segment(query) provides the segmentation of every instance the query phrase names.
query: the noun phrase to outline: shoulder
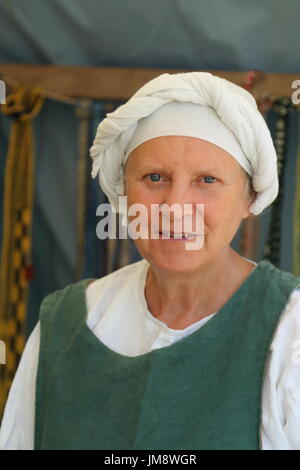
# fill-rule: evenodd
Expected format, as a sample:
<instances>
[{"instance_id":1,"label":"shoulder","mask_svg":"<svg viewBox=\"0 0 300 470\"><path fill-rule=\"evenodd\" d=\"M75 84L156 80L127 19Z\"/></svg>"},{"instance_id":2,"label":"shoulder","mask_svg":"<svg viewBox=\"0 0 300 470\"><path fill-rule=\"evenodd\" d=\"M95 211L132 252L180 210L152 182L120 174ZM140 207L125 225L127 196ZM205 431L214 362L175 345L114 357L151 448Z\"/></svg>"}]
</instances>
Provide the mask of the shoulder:
<instances>
[{"instance_id":1,"label":"shoulder","mask_svg":"<svg viewBox=\"0 0 300 470\"><path fill-rule=\"evenodd\" d=\"M282 280L280 281L290 282L295 284L295 289L298 285L300 288L300 277L295 276L294 274L290 272L280 268L276 266L271 262L269 260L263 259L258 264L259 267L260 265L261 272L275 279Z\"/></svg>"},{"instance_id":2,"label":"shoulder","mask_svg":"<svg viewBox=\"0 0 300 470\"><path fill-rule=\"evenodd\" d=\"M293 291L300 287L300 278L288 271L279 268L267 260L263 260L258 263L256 270L255 287L260 286L261 293L266 301L274 305L283 309L287 304Z\"/></svg>"},{"instance_id":3,"label":"shoulder","mask_svg":"<svg viewBox=\"0 0 300 470\"><path fill-rule=\"evenodd\" d=\"M136 274L137 272L142 270L146 266L147 262L145 259L143 259L136 262L129 264L118 269L100 278L94 279L90 279L87 285L87 289L91 290L93 289L97 289L98 286L103 286L108 284L121 282L127 279L131 276Z\"/></svg>"},{"instance_id":4,"label":"shoulder","mask_svg":"<svg viewBox=\"0 0 300 470\"><path fill-rule=\"evenodd\" d=\"M74 297L74 293L78 292L84 283L86 284L89 282L88 278L80 281L69 284L59 289L57 289L47 294L42 300L41 305L40 303L39 319L42 320L44 316L49 314L60 302L69 297Z\"/></svg>"},{"instance_id":5,"label":"shoulder","mask_svg":"<svg viewBox=\"0 0 300 470\"><path fill-rule=\"evenodd\" d=\"M86 297L88 309L89 311L95 303L101 299L109 301L113 297L122 292L122 289L130 289L131 285L136 283L148 268L149 264L145 259L143 259L118 269L100 278L92 280L88 283L86 290Z\"/></svg>"},{"instance_id":6,"label":"shoulder","mask_svg":"<svg viewBox=\"0 0 300 470\"><path fill-rule=\"evenodd\" d=\"M98 279L86 278L76 282L71 283L60 289L55 290L44 297L40 305L39 319L42 324L46 322L52 321L58 316L59 321L62 321L63 317L68 317L68 322L71 316L75 323L85 313L85 306L89 310L100 297L104 302L104 298L109 303L114 296L119 293L121 289L130 283L136 281L148 264L146 260L142 259L134 263L127 265L104 276Z\"/></svg>"},{"instance_id":7,"label":"shoulder","mask_svg":"<svg viewBox=\"0 0 300 470\"><path fill-rule=\"evenodd\" d=\"M285 307L282 313L279 321L276 335L272 344L272 349L277 343L283 350L283 345L285 345L285 349L290 349L292 352L293 344L293 340L300 340L300 286L292 290L289 296Z\"/></svg>"},{"instance_id":8,"label":"shoulder","mask_svg":"<svg viewBox=\"0 0 300 470\"><path fill-rule=\"evenodd\" d=\"M49 293L42 299L39 310L39 320L42 325L45 321L49 321L53 319L57 311L59 312L68 310L72 310L81 304L84 299L84 294L86 287L89 283L93 282L94 279L89 278L85 278L75 282L67 284L67 285L59 289L57 289Z\"/></svg>"},{"instance_id":9,"label":"shoulder","mask_svg":"<svg viewBox=\"0 0 300 470\"><path fill-rule=\"evenodd\" d=\"M276 371L276 375L288 379L289 375L294 377L296 371L299 378L300 356L300 288L296 287L291 293L278 322L277 326L270 348L272 354L273 372Z\"/></svg>"}]
</instances>

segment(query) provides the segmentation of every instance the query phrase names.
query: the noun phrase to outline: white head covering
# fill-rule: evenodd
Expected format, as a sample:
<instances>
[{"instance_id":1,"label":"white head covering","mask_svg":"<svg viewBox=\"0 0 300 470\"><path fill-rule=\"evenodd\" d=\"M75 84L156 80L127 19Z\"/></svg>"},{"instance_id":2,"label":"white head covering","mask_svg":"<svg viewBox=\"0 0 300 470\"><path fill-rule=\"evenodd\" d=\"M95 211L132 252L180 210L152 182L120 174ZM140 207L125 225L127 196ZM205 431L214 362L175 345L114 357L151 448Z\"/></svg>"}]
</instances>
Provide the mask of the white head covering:
<instances>
[{"instance_id":1,"label":"white head covering","mask_svg":"<svg viewBox=\"0 0 300 470\"><path fill-rule=\"evenodd\" d=\"M225 150L233 156L248 173L252 176L252 169L237 139L230 129L221 121L213 107L189 103L181 103L176 101L172 101L164 105L149 116L138 121L135 131L125 151L123 168L131 152L141 144L150 139L161 136L174 135L194 137L211 142Z\"/></svg>"},{"instance_id":2,"label":"white head covering","mask_svg":"<svg viewBox=\"0 0 300 470\"><path fill-rule=\"evenodd\" d=\"M209 141L229 152L252 177L253 188L258 194L250 209L253 214L258 215L277 198L278 190L277 159L271 135L263 117L257 107L255 99L249 92L229 81L206 72L189 72L191 73L163 74L145 84L126 102L100 122L90 154L93 159L92 177L95 178L99 171L99 182L101 187L116 211L118 211L118 195L124 194L124 165L132 150L145 141L163 135L182 135L196 137Z\"/></svg>"}]
</instances>

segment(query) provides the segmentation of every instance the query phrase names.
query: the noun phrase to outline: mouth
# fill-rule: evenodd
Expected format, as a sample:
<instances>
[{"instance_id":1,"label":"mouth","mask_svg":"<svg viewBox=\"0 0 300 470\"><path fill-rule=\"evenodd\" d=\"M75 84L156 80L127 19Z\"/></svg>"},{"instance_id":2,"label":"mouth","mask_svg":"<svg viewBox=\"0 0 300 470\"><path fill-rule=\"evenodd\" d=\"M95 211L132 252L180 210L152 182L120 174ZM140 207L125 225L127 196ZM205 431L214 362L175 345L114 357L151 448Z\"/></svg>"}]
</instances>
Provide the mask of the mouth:
<instances>
[{"instance_id":1,"label":"mouth","mask_svg":"<svg viewBox=\"0 0 300 470\"><path fill-rule=\"evenodd\" d=\"M181 233L165 232L159 232L159 238L168 240L166 239L177 241L187 241L194 240L197 235L198 237L198 234L196 233L191 233L185 234Z\"/></svg>"}]
</instances>

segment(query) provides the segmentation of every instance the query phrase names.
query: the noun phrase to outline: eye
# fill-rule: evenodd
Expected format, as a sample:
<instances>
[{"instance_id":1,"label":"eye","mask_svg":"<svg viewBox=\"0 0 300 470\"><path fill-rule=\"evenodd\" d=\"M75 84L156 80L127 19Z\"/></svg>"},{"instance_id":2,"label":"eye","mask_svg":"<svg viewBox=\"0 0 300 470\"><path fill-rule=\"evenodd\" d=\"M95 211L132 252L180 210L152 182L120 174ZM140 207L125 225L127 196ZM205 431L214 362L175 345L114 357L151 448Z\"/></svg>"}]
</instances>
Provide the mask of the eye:
<instances>
[{"instance_id":1,"label":"eye","mask_svg":"<svg viewBox=\"0 0 300 470\"><path fill-rule=\"evenodd\" d=\"M211 176L205 176L202 178L207 179L212 179L216 181L208 181L208 185L209 184L216 182L217 182L217 179Z\"/></svg>"},{"instance_id":2,"label":"eye","mask_svg":"<svg viewBox=\"0 0 300 470\"><path fill-rule=\"evenodd\" d=\"M150 177L150 181L155 182L159 181L159 178L161 178L161 175L159 174L153 173L149 173L151 174L147 174L146 177Z\"/></svg>"}]
</instances>

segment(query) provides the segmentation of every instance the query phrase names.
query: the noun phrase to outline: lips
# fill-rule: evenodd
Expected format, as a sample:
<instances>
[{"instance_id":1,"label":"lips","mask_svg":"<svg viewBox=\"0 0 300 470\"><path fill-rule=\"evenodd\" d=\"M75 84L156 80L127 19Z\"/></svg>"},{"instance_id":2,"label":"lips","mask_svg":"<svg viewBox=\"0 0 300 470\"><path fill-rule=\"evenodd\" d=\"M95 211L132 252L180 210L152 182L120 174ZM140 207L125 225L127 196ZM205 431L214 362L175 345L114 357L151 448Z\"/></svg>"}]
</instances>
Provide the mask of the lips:
<instances>
[{"instance_id":1,"label":"lips","mask_svg":"<svg viewBox=\"0 0 300 470\"><path fill-rule=\"evenodd\" d=\"M198 234L194 233L188 233L188 234L168 232L159 232L160 237L161 236L164 235L165 237L177 239L184 239L189 240L187 239L192 239Z\"/></svg>"}]
</instances>

